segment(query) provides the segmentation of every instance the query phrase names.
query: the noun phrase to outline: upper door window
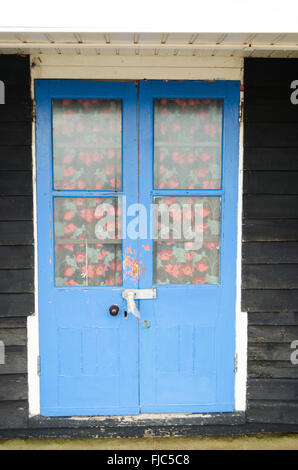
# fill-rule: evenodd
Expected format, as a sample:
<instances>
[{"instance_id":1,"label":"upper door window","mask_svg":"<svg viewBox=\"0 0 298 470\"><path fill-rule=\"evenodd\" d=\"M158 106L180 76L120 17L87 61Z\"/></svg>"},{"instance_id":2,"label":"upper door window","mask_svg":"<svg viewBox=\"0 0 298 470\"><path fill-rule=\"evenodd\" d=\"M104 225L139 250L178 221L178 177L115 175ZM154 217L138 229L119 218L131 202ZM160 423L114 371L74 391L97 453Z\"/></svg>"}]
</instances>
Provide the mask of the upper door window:
<instances>
[{"instance_id":1,"label":"upper door window","mask_svg":"<svg viewBox=\"0 0 298 470\"><path fill-rule=\"evenodd\" d=\"M222 134L222 99L163 99L154 99L154 189L217 189L221 187Z\"/></svg>"},{"instance_id":2,"label":"upper door window","mask_svg":"<svg viewBox=\"0 0 298 470\"><path fill-rule=\"evenodd\" d=\"M122 189L122 119L121 100L109 99L54 99L52 103L53 115L53 144L54 188L58 190L112 190L117 191Z\"/></svg>"}]
</instances>

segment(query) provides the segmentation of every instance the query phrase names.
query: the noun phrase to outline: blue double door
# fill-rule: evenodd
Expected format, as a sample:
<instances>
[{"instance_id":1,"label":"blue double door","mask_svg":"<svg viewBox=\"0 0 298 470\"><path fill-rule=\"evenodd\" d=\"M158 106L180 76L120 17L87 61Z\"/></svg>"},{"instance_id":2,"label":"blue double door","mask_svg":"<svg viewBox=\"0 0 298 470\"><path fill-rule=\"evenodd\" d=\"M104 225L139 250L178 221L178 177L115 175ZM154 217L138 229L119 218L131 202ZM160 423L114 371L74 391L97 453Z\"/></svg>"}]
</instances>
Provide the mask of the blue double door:
<instances>
[{"instance_id":1,"label":"blue double door","mask_svg":"<svg viewBox=\"0 0 298 470\"><path fill-rule=\"evenodd\" d=\"M36 137L37 155L38 276L39 333L41 370L41 414L45 416L122 415L163 412L174 413L228 412L234 409L235 303L236 293L237 185L238 163L238 116L239 82L174 82L166 81L120 82L37 80L35 86L37 109ZM123 296L124 291L133 292L136 298L131 304Z\"/></svg>"}]
</instances>

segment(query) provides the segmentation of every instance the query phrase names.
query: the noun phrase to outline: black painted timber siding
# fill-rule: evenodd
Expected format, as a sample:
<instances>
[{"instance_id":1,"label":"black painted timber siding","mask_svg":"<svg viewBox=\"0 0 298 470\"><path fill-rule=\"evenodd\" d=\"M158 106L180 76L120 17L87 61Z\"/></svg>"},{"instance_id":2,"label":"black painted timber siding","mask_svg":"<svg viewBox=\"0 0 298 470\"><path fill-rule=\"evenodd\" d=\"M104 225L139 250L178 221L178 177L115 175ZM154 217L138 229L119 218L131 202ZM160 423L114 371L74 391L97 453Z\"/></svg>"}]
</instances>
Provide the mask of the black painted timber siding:
<instances>
[{"instance_id":1,"label":"black painted timber siding","mask_svg":"<svg viewBox=\"0 0 298 470\"><path fill-rule=\"evenodd\" d=\"M290 82L298 78L298 60L270 59L245 59L244 165L243 210L243 259L242 310L248 312L248 388L247 413L226 413L203 416L170 417L166 420L145 417L127 418L108 417L84 419L28 417L27 357L27 316L34 312L32 192L31 144L32 114L30 95L30 70L28 57L12 56L0 56L0 80L5 82L6 104L0 106L0 338L6 345L6 363L0 366L0 437L139 437L143 436L244 434L262 432L297 432L298 416L298 367L290 363L290 342L298 338L298 111L298 107L290 103Z\"/></svg>"},{"instance_id":2,"label":"black painted timber siding","mask_svg":"<svg viewBox=\"0 0 298 470\"><path fill-rule=\"evenodd\" d=\"M30 68L28 55L24 57L12 55L6 56L0 55L0 78L5 84L5 104L0 105L0 339L5 345L5 364L0 366L0 429L16 429L25 428L28 424L28 409L27 398L28 394L27 377L27 331L26 327L27 317L34 312L33 273L34 260L33 255L32 189L32 154L31 150L32 120L32 111L30 95Z\"/></svg>"},{"instance_id":3,"label":"black painted timber siding","mask_svg":"<svg viewBox=\"0 0 298 470\"><path fill-rule=\"evenodd\" d=\"M291 363L291 341L298 339L298 105L293 105L290 100L291 91L290 86L292 81L298 79L298 59L245 59L244 148L243 229L242 309L248 312L248 398L247 421L255 423L269 423L298 424L298 366Z\"/></svg>"}]
</instances>

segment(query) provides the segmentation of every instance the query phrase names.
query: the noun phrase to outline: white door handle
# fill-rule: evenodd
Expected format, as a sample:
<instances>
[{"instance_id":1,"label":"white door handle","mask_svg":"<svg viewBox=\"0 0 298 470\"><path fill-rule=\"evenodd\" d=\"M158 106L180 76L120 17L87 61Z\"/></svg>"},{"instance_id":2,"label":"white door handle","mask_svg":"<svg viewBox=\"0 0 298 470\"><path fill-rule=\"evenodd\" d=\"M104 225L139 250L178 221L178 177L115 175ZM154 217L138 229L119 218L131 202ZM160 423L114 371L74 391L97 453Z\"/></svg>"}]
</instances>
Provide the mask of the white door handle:
<instances>
[{"instance_id":1,"label":"white door handle","mask_svg":"<svg viewBox=\"0 0 298 470\"><path fill-rule=\"evenodd\" d=\"M134 293L133 292L128 290L123 296L123 297L127 302L127 313L131 313L132 314L139 319L140 319L140 313L136 306L135 301Z\"/></svg>"},{"instance_id":2,"label":"white door handle","mask_svg":"<svg viewBox=\"0 0 298 470\"><path fill-rule=\"evenodd\" d=\"M143 299L141 300L148 299L152 299L156 298L156 289L126 289L122 292L122 296L127 302L127 313L131 313L139 319L140 319L140 313L136 306L135 301L137 299Z\"/></svg>"}]
</instances>

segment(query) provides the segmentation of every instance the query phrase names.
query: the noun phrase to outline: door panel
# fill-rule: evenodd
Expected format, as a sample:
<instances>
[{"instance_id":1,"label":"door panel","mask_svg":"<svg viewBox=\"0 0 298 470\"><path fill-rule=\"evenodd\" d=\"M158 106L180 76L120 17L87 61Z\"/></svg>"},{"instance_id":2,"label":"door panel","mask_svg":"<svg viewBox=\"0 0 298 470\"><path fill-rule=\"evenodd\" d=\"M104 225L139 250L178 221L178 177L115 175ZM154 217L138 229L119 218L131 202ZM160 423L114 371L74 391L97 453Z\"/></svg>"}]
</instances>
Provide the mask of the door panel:
<instances>
[{"instance_id":1,"label":"door panel","mask_svg":"<svg viewBox=\"0 0 298 470\"><path fill-rule=\"evenodd\" d=\"M41 413L46 416L133 414L139 413L138 378L138 325L134 318L124 318L123 313L125 306L122 296L122 289L136 287L137 283L122 275L122 251L137 248L135 239L127 241L121 234L125 227L121 223L125 204L136 203L138 196L137 87L134 83L117 83L37 80L36 85L37 115L37 192L39 293L41 380ZM110 316L109 307L115 303L121 308L118 316ZM106 224L99 223L109 213ZM104 203L108 208L103 211Z\"/></svg>"},{"instance_id":2,"label":"door panel","mask_svg":"<svg viewBox=\"0 0 298 470\"><path fill-rule=\"evenodd\" d=\"M232 411L234 407L235 302L236 290L236 258L238 143L237 110L239 98L239 83L231 82L202 83L198 82L142 82L140 86L140 177L141 185L140 200L149 207L153 201L171 200L183 206L182 201L200 202L201 216L196 228L202 227L202 237L197 240L197 248L193 249L187 240L179 235L166 241L147 239L146 244L151 248L141 254L148 269L140 279L140 287L145 288L154 285L157 290L157 299L140 301L141 316L140 329L140 400L142 412L199 412ZM172 220L178 215L176 207Z\"/></svg>"}]
</instances>

